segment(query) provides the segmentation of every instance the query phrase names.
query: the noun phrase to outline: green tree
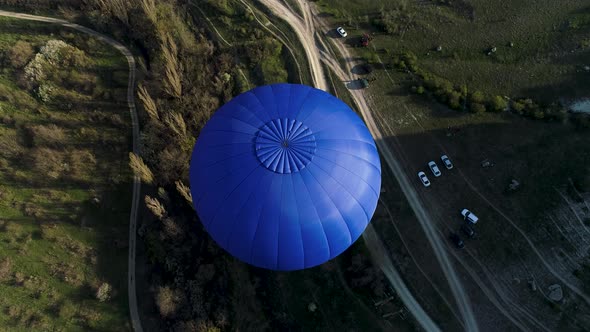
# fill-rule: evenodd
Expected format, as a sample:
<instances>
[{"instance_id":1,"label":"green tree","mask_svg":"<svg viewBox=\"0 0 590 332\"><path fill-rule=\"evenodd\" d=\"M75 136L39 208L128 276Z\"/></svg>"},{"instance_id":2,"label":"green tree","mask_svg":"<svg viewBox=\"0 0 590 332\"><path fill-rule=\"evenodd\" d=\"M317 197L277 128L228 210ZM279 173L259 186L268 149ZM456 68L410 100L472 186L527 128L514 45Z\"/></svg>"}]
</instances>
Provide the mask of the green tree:
<instances>
[{"instance_id":1,"label":"green tree","mask_svg":"<svg viewBox=\"0 0 590 332\"><path fill-rule=\"evenodd\" d=\"M455 90L449 92L447 96L447 102L450 108L455 109L459 109L461 106L461 93L458 91L453 91Z\"/></svg>"},{"instance_id":2,"label":"green tree","mask_svg":"<svg viewBox=\"0 0 590 332\"><path fill-rule=\"evenodd\" d=\"M520 114L522 114L526 106L522 101L515 101L513 102L512 103L512 109Z\"/></svg>"},{"instance_id":3,"label":"green tree","mask_svg":"<svg viewBox=\"0 0 590 332\"><path fill-rule=\"evenodd\" d=\"M478 90L477 90L473 92L470 97L470 101L473 103L477 103L481 104L484 102L485 98L485 97L484 93Z\"/></svg>"},{"instance_id":4,"label":"green tree","mask_svg":"<svg viewBox=\"0 0 590 332\"><path fill-rule=\"evenodd\" d=\"M496 96L492 98L491 103L491 107L492 111L499 112L503 111L507 108L508 104L506 100L502 97L500 96Z\"/></svg>"},{"instance_id":5,"label":"green tree","mask_svg":"<svg viewBox=\"0 0 590 332\"><path fill-rule=\"evenodd\" d=\"M482 113L486 111L486 106L480 103L472 103L470 109L473 113Z\"/></svg>"}]
</instances>

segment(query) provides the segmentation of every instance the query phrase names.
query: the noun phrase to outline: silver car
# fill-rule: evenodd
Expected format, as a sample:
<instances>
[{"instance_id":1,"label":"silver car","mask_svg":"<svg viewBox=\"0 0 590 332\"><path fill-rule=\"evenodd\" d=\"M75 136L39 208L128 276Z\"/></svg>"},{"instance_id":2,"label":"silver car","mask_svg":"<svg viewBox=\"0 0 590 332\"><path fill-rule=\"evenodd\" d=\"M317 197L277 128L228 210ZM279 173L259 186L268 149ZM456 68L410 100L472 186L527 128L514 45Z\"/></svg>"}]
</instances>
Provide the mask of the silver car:
<instances>
[{"instance_id":1,"label":"silver car","mask_svg":"<svg viewBox=\"0 0 590 332\"><path fill-rule=\"evenodd\" d=\"M428 165L435 177L437 177L441 176L441 173L438 167L434 161L430 161L428 164Z\"/></svg>"},{"instance_id":2,"label":"silver car","mask_svg":"<svg viewBox=\"0 0 590 332\"><path fill-rule=\"evenodd\" d=\"M342 38L343 37L347 37L347 33L342 27L338 27L336 30Z\"/></svg>"},{"instance_id":3,"label":"silver car","mask_svg":"<svg viewBox=\"0 0 590 332\"><path fill-rule=\"evenodd\" d=\"M427 177L425 173L421 171L418 174L418 176L421 181L425 187L429 187L430 186L430 182Z\"/></svg>"},{"instance_id":4,"label":"silver car","mask_svg":"<svg viewBox=\"0 0 590 332\"><path fill-rule=\"evenodd\" d=\"M453 168L453 165L447 155L443 155L442 154L441 159L446 168L450 170L451 169Z\"/></svg>"}]
</instances>

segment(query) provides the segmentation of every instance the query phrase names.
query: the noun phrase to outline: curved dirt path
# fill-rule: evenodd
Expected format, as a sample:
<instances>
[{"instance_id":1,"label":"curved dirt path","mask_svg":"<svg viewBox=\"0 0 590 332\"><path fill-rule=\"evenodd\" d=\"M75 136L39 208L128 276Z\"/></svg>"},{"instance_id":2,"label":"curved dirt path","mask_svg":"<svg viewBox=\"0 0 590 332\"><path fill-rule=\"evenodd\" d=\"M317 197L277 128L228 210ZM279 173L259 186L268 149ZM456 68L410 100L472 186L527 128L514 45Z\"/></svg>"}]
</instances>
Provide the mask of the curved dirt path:
<instances>
[{"instance_id":1,"label":"curved dirt path","mask_svg":"<svg viewBox=\"0 0 590 332\"><path fill-rule=\"evenodd\" d=\"M287 8L281 3L275 0L257 0L270 9L279 17L280 17L293 27L294 32L296 33L303 47L308 59L313 82L315 87L322 90L327 91L328 85L324 75L320 60L320 55L312 37L314 34L313 26L302 23L299 17ZM307 22L306 13L304 10L304 18Z\"/></svg>"},{"instance_id":2,"label":"curved dirt path","mask_svg":"<svg viewBox=\"0 0 590 332\"><path fill-rule=\"evenodd\" d=\"M381 132L375 121L362 91L358 90L349 90L377 144L382 156L396 178L404 194L408 200L428 238L448 280L452 291L457 303L466 328L470 331L478 331L479 329L467 295L454 269L441 240L437 233L431 218L399 162L394 156L387 145ZM353 59L346 48L338 43L334 43L338 50L347 61L347 67L344 71L333 56L327 56L325 52L320 53L314 37L316 33L314 19L316 15L306 1L296 0L303 13L303 21L279 2L271 0L257 0L291 25L299 37L308 54L315 55L309 58L313 70L321 70L313 73L314 77L322 76L320 58L344 81L355 80L354 75L350 74L351 65L348 59ZM380 262L386 264L383 269L391 280L397 273L387 256ZM421 316L424 312L421 307L417 309L411 313ZM364 238L373 241L374 237L364 235ZM411 299L416 300L407 292Z\"/></svg>"},{"instance_id":3,"label":"curved dirt path","mask_svg":"<svg viewBox=\"0 0 590 332\"><path fill-rule=\"evenodd\" d=\"M132 140L133 152L138 154L139 124L134 100L136 66L134 57L130 50L120 43L109 37L86 27L60 19L12 12L0 10L0 16L57 24L66 27L74 29L92 36L116 48L127 59L129 70L127 98L127 103L131 117L132 123ZM135 260L136 226L139 201L140 182L138 176L134 174L133 185L132 203L130 215L129 232L128 275L128 296L131 320L133 329L138 332L143 331L139 317L137 306L135 279Z\"/></svg>"}]
</instances>

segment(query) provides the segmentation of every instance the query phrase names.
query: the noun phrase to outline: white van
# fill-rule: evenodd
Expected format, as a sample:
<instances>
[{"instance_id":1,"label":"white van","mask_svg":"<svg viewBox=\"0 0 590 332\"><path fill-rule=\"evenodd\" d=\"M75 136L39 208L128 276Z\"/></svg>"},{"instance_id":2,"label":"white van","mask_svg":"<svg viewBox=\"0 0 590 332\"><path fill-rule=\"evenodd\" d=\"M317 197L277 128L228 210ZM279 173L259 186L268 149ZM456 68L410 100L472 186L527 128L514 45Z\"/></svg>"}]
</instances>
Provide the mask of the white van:
<instances>
[{"instance_id":1,"label":"white van","mask_svg":"<svg viewBox=\"0 0 590 332\"><path fill-rule=\"evenodd\" d=\"M472 224L476 224L478 221L478 217L471 212L467 209L464 209L461 211L461 215L468 221Z\"/></svg>"}]
</instances>

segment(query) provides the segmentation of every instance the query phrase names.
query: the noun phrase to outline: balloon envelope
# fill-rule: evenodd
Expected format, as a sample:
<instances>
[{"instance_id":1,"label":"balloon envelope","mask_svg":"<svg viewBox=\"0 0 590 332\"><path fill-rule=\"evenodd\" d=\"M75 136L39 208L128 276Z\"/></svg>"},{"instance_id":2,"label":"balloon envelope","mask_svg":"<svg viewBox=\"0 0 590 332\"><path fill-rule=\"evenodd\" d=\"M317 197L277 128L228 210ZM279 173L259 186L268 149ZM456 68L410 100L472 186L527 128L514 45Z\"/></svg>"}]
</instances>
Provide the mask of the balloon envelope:
<instances>
[{"instance_id":1,"label":"balloon envelope","mask_svg":"<svg viewBox=\"0 0 590 332\"><path fill-rule=\"evenodd\" d=\"M374 213L380 192L381 178L381 166L374 140L364 123L344 102L321 90L302 85L290 84L276 84L256 88L237 96L219 109L204 126L195 144L190 165L190 183L194 206L205 229L219 245L235 257L254 266L275 270L297 270L321 264L343 252L361 235Z\"/></svg>"}]
</instances>

